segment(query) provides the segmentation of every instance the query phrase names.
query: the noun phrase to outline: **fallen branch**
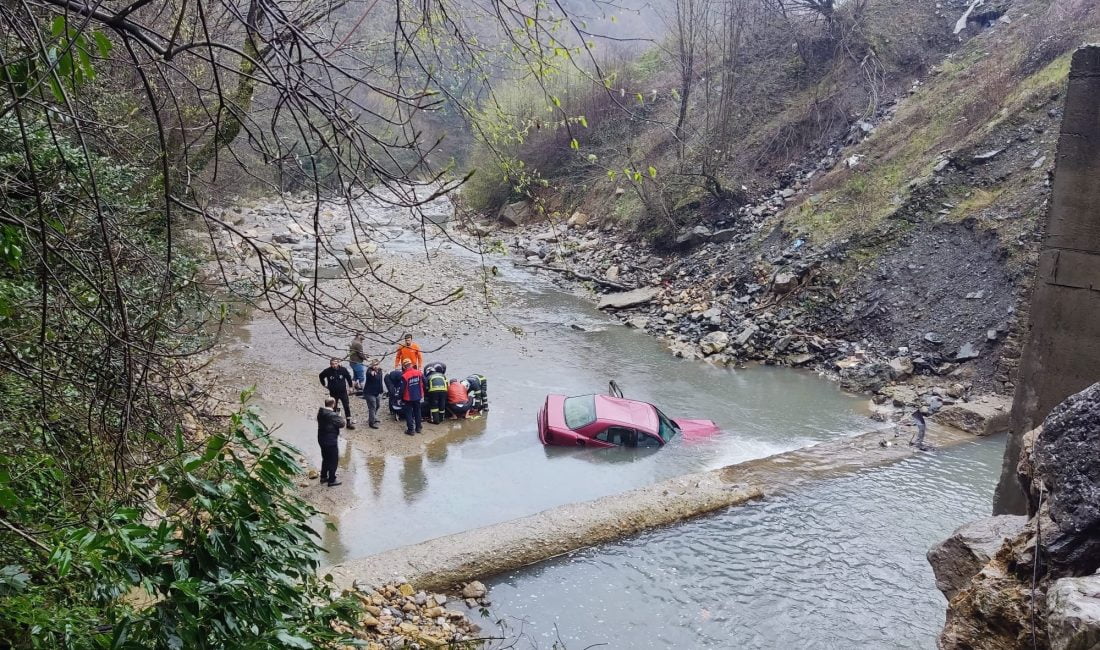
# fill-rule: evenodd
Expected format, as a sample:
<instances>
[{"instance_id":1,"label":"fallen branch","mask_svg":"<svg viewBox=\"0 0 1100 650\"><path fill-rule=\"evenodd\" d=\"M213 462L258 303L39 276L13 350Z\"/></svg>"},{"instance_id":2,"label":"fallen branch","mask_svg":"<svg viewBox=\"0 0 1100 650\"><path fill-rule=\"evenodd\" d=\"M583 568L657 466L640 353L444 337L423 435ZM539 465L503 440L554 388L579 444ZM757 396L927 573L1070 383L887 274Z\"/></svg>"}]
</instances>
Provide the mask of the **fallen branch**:
<instances>
[{"instance_id":1,"label":"fallen branch","mask_svg":"<svg viewBox=\"0 0 1100 650\"><path fill-rule=\"evenodd\" d=\"M636 288L593 276L578 272L571 269L540 264L524 263L516 263L516 265L522 267L549 270L568 275L580 281L590 281L602 286L620 291L629 291Z\"/></svg>"}]
</instances>

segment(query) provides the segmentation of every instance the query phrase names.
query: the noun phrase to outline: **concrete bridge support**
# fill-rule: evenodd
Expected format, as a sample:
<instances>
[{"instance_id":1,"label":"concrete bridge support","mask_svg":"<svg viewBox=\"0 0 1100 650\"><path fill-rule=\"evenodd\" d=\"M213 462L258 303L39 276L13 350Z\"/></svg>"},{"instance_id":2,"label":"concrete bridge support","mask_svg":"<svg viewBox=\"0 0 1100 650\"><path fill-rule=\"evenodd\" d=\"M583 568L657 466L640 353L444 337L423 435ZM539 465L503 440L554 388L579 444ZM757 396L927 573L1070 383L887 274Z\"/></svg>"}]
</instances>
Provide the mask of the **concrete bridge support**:
<instances>
[{"instance_id":1,"label":"concrete bridge support","mask_svg":"<svg viewBox=\"0 0 1100 650\"><path fill-rule=\"evenodd\" d=\"M1071 395L1100 380L1100 44L1081 47L1073 56L1055 167L1053 192L1033 290L1030 316L1011 414L1011 429L1001 476L994 500L994 514L1026 514L1026 501L1015 476L1022 435L1041 424L1052 408Z\"/></svg>"}]
</instances>

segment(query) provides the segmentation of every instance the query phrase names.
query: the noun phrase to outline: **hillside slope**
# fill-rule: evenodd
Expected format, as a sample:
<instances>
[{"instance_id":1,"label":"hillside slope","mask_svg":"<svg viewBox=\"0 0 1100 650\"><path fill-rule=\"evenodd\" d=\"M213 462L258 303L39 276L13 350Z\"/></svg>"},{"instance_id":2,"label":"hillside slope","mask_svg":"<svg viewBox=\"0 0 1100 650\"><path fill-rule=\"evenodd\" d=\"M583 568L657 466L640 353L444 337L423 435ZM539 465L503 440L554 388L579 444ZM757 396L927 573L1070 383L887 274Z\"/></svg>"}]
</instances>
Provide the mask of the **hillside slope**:
<instances>
[{"instance_id":1,"label":"hillside slope","mask_svg":"<svg viewBox=\"0 0 1100 650\"><path fill-rule=\"evenodd\" d=\"M1019 349L1014 335L1025 316L1017 308L1029 282L1046 204L1070 51L1080 42L1100 36L1100 17L1093 1L1001 2L948 53L937 43L921 56L942 55L918 81L905 81L903 68L894 69L895 100L882 100L873 117L852 116L851 125L833 126L804 141L799 158L746 168L734 158L725 163L724 178L754 178L739 205L687 200L677 214L683 222L679 230L648 240L631 208L637 188L618 179L594 175L546 190L533 198L545 213L504 238L532 262L560 266L597 279L600 291L649 285L662 287L658 299L618 310L623 319L666 340L677 354L727 363L751 360L794 365L814 365L839 375L852 389L878 391L899 406L921 403L934 410L971 390L1009 392ZM803 129L795 104L806 90L794 90L789 109L752 128L744 147L751 149L769 128L775 133ZM962 12L935 12L944 34ZM913 374L918 391L890 389ZM635 136L635 140L658 139L659 126ZM511 206L506 214L523 214L522 206Z\"/></svg>"}]
</instances>

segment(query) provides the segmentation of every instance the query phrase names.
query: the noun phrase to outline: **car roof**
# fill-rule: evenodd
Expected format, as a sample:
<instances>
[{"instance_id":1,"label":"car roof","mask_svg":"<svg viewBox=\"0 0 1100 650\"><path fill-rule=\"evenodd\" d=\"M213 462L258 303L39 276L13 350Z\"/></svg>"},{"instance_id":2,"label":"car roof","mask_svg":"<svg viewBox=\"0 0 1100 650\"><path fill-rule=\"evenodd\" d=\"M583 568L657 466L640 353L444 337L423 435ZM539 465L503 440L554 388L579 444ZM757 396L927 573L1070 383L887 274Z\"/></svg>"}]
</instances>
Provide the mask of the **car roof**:
<instances>
[{"instance_id":1,"label":"car roof","mask_svg":"<svg viewBox=\"0 0 1100 650\"><path fill-rule=\"evenodd\" d=\"M606 424L615 424L642 429L649 432L656 432L658 425L655 409L652 405L644 402L599 394L595 396L597 419Z\"/></svg>"}]
</instances>

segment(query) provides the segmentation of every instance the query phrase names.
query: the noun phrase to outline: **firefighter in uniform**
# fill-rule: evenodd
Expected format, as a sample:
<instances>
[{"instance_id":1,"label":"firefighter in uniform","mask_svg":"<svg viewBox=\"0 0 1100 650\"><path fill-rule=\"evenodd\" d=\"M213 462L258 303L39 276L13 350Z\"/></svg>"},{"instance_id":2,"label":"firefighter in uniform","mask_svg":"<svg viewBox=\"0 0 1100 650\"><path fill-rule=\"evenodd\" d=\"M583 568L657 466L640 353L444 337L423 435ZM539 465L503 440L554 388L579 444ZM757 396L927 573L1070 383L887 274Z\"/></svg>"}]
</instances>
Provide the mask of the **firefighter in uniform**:
<instances>
[{"instance_id":1,"label":"firefighter in uniform","mask_svg":"<svg viewBox=\"0 0 1100 650\"><path fill-rule=\"evenodd\" d=\"M468 376L464 382L467 388L470 401L470 413L479 413L488 410L487 389L487 379L484 375L478 374Z\"/></svg>"},{"instance_id":2,"label":"firefighter in uniform","mask_svg":"<svg viewBox=\"0 0 1100 650\"><path fill-rule=\"evenodd\" d=\"M437 368L432 368L433 372L427 375L427 401L429 420L434 424L439 424L444 420L447 403L448 382L444 374Z\"/></svg>"}]
</instances>

